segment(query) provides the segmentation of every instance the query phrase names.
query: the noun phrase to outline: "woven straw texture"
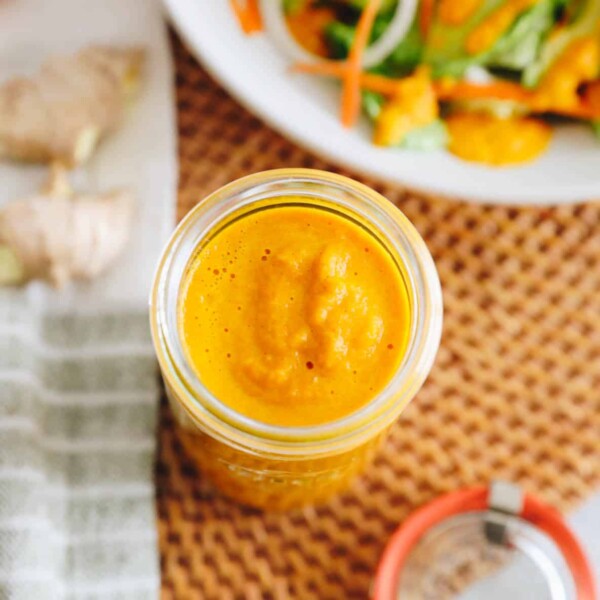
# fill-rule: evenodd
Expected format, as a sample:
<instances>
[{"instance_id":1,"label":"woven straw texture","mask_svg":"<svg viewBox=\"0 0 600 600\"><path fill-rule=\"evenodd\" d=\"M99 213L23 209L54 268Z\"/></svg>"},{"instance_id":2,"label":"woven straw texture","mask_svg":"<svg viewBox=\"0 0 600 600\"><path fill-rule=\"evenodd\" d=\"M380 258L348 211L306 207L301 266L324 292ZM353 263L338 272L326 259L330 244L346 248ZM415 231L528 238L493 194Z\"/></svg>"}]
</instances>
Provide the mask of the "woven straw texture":
<instances>
[{"instance_id":1,"label":"woven straw texture","mask_svg":"<svg viewBox=\"0 0 600 600\"><path fill-rule=\"evenodd\" d=\"M315 599L366 598L374 570L389 535L412 510L444 492L498 478L513 480L564 511L589 495L600 482L600 202L551 209L483 207L439 198L426 198L368 180L366 182L396 203L421 232L434 256L444 289L445 321L441 350L427 383L397 423L374 464L349 492L324 505L287 514L265 514L238 506L216 495L182 452L169 411L163 402L157 477L159 521L164 599L292 598ZM270 168L301 166L341 171L293 145L258 121L220 89L176 40L180 172L179 217L210 192L239 176Z\"/></svg>"}]
</instances>

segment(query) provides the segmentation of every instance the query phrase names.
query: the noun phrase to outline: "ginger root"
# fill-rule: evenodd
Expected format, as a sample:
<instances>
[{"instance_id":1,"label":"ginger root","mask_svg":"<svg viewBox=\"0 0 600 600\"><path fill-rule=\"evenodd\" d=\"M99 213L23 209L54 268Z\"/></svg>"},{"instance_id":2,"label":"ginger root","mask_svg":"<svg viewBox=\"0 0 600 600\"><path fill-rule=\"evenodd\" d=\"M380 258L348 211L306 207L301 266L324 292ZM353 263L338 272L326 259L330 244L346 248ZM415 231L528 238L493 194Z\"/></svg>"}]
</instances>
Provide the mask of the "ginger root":
<instances>
[{"instance_id":1,"label":"ginger root","mask_svg":"<svg viewBox=\"0 0 600 600\"><path fill-rule=\"evenodd\" d=\"M30 78L15 78L0 86L0 157L33 162L45 162L58 161L70 167L82 164L90 157L102 136L117 125L121 119L128 100L137 87L144 55L142 49L93 46L84 49L70 57L53 58L45 63L37 76Z\"/></svg>"},{"instance_id":2,"label":"ginger root","mask_svg":"<svg viewBox=\"0 0 600 600\"><path fill-rule=\"evenodd\" d=\"M37 196L10 203L0 209L0 284L17 284L33 279L45 279L58 288L71 279L92 279L113 262L123 249L128 239L133 221L134 205L133 197L125 191L116 191L98 195L84 195L74 196L62 167L55 166L48 183Z\"/></svg>"}]
</instances>

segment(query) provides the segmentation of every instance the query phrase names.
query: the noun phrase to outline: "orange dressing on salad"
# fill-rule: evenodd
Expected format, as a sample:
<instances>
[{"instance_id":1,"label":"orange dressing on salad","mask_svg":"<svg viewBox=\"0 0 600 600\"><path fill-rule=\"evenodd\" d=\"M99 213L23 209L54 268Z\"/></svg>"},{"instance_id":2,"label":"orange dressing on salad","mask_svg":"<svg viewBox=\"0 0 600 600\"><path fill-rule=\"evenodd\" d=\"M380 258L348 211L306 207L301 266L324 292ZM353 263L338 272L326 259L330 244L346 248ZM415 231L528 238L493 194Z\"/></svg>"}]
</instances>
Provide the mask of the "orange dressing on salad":
<instances>
[{"instance_id":1,"label":"orange dressing on salad","mask_svg":"<svg viewBox=\"0 0 600 600\"><path fill-rule=\"evenodd\" d=\"M409 131L429 124L436 120L439 115L439 107L428 69L424 67L418 67L414 74L398 81L394 95L383 107L375 122L373 142L378 145L387 146L400 144Z\"/></svg>"},{"instance_id":2,"label":"orange dressing on salad","mask_svg":"<svg viewBox=\"0 0 600 600\"><path fill-rule=\"evenodd\" d=\"M499 7L467 36L465 47L468 53L474 55L489 50L500 37L508 29L518 16L522 12L536 4L540 0L508 0Z\"/></svg>"},{"instance_id":3,"label":"orange dressing on salad","mask_svg":"<svg viewBox=\"0 0 600 600\"><path fill-rule=\"evenodd\" d=\"M588 105L595 111L600 115L600 79L592 82L586 86L583 93L583 97Z\"/></svg>"},{"instance_id":4,"label":"orange dressing on salad","mask_svg":"<svg viewBox=\"0 0 600 600\"><path fill-rule=\"evenodd\" d=\"M346 218L319 208L287 205L264 209L233 221L207 241L195 256L183 280L178 319L189 360L208 389L234 410L261 421L282 426L310 425L334 421L364 406L380 392L396 371L407 348L411 317L408 293L399 269L383 246L368 231Z\"/></svg>"},{"instance_id":5,"label":"orange dressing on salad","mask_svg":"<svg viewBox=\"0 0 600 600\"><path fill-rule=\"evenodd\" d=\"M304 7L296 11L292 11L286 18L287 24L290 32L297 42L310 52L318 56L328 57L328 49L324 37L324 27L334 20L335 14L331 9L323 7L322 8Z\"/></svg>"},{"instance_id":6,"label":"orange dressing on salad","mask_svg":"<svg viewBox=\"0 0 600 600\"><path fill-rule=\"evenodd\" d=\"M580 105L579 86L583 83L597 78L600 71L600 41L594 36L586 36L573 41L548 70L534 93L534 105L536 109L541 111L556 110L568 111L576 108Z\"/></svg>"},{"instance_id":7,"label":"orange dressing on salad","mask_svg":"<svg viewBox=\"0 0 600 600\"><path fill-rule=\"evenodd\" d=\"M481 113L459 113L448 116L446 122L450 136L449 149L452 153L466 160L496 166L524 163L532 160L539 156L547 147L551 137L551 127L542 121L530 118L519 118L501 119Z\"/></svg>"},{"instance_id":8,"label":"orange dressing on salad","mask_svg":"<svg viewBox=\"0 0 600 600\"><path fill-rule=\"evenodd\" d=\"M482 3L482 0L441 0L439 4L438 13L440 20L447 25L460 25L466 21L478 10Z\"/></svg>"}]
</instances>

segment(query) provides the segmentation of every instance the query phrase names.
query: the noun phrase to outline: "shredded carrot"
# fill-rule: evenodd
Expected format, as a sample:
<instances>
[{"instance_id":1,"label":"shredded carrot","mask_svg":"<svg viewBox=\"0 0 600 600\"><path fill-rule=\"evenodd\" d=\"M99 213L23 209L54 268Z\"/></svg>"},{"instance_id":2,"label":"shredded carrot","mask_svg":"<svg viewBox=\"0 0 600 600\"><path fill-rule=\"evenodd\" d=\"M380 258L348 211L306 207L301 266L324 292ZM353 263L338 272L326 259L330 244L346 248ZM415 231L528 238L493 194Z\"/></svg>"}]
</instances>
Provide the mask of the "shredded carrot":
<instances>
[{"instance_id":1,"label":"shredded carrot","mask_svg":"<svg viewBox=\"0 0 600 600\"><path fill-rule=\"evenodd\" d=\"M263 29L262 18L259 6L258 0L247 0L247 11L252 27L252 31L260 31Z\"/></svg>"},{"instance_id":2,"label":"shredded carrot","mask_svg":"<svg viewBox=\"0 0 600 600\"><path fill-rule=\"evenodd\" d=\"M236 16L243 31L247 34L251 34L262 30L262 20L258 4L258 0L230 0L230 4L233 11Z\"/></svg>"},{"instance_id":3,"label":"shredded carrot","mask_svg":"<svg viewBox=\"0 0 600 600\"><path fill-rule=\"evenodd\" d=\"M336 77L342 78L347 68L347 61L324 60L317 62L311 63L297 62L292 65L291 70L295 72Z\"/></svg>"},{"instance_id":4,"label":"shredded carrot","mask_svg":"<svg viewBox=\"0 0 600 600\"><path fill-rule=\"evenodd\" d=\"M435 0L421 0L420 4L419 21L419 25L420 31L423 37L426 37L429 31L430 26L433 19L433 14L434 10Z\"/></svg>"},{"instance_id":5,"label":"shredded carrot","mask_svg":"<svg viewBox=\"0 0 600 600\"><path fill-rule=\"evenodd\" d=\"M497 81L487 84L476 84L464 81L457 82L444 80L439 80L434 83L436 94L440 100L459 100L491 98L503 100L510 100L525 103L529 100L531 94L518 84L507 81Z\"/></svg>"},{"instance_id":6,"label":"shredded carrot","mask_svg":"<svg viewBox=\"0 0 600 600\"><path fill-rule=\"evenodd\" d=\"M354 39L348 56L347 65L343 78L341 113L342 124L346 127L352 127L358 118L360 111L360 77L362 69L362 58L369 41L370 34L378 11L381 5L381 0L368 0L358 21Z\"/></svg>"}]
</instances>

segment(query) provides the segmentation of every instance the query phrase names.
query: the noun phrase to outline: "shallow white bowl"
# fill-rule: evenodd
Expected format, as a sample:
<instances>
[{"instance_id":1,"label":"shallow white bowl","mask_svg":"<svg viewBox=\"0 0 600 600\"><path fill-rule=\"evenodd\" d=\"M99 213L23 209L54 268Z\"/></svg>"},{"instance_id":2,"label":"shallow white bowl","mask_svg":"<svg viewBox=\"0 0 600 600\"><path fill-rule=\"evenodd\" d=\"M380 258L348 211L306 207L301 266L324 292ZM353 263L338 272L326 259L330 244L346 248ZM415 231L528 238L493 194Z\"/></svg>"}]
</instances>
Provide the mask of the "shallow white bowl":
<instances>
[{"instance_id":1,"label":"shallow white bowl","mask_svg":"<svg viewBox=\"0 0 600 600\"><path fill-rule=\"evenodd\" d=\"M228 0L164 0L173 22L190 49L214 77L242 104L288 138L321 156L355 171L417 190L480 202L509 204L551 205L600 198L600 144L584 126L562 125L557 127L549 150L539 159L524 166L504 168L491 168L461 161L445 152L422 152L378 148L370 143L370 125L364 122L354 130L343 129L338 120L339 89L336 83L316 77L289 74L289 59L264 35L245 36L240 30L230 9Z\"/></svg>"}]
</instances>

